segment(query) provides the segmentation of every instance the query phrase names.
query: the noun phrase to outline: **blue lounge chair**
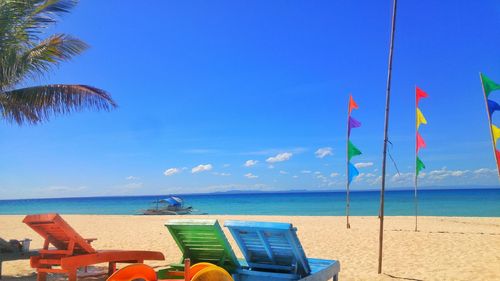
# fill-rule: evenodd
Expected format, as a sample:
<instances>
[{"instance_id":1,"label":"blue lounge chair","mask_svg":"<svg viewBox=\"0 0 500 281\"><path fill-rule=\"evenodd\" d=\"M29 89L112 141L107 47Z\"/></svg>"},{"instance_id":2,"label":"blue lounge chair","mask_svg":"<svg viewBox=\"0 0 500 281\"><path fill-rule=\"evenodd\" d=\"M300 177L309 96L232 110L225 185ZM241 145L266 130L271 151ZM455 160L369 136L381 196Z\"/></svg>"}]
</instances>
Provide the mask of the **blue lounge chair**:
<instances>
[{"instance_id":1,"label":"blue lounge chair","mask_svg":"<svg viewBox=\"0 0 500 281\"><path fill-rule=\"evenodd\" d=\"M337 281L340 269L340 265L338 261L307 258L296 234L296 229L290 223L279 223L236 221L226 221L224 225L228 228L236 241L244 256L245 262L240 261L241 267L234 276L236 281L324 281L332 279Z\"/></svg>"}]
</instances>

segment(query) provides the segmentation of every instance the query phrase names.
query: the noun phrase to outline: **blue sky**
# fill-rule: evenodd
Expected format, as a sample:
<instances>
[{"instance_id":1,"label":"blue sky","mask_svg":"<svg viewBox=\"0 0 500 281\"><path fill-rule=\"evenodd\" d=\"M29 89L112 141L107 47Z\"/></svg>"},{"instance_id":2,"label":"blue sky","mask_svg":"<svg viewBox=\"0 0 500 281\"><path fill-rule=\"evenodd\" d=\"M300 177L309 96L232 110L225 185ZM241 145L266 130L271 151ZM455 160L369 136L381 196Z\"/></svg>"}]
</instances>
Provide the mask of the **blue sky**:
<instances>
[{"instance_id":1,"label":"blue sky","mask_svg":"<svg viewBox=\"0 0 500 281\"><path fill-rule=\"evenodd\" d=\"M21 127L1 123L0 198L187 193L229 190L284 190L288 189L343 190L345 185L345 137L348 94L352 93L361 108L352 114L364 125L352 132L351 139L364 154L354 159L362 175L351 185L354 190L379 188L391 1L190 1L106 1L83 1L50 32L63 32L77 36L92 46L89 50L36 83L80 83L107 89L120 106L112 112L84 112L58 118L37 127ZM421 181L423 186L498 185L478 71L482 71L500 83L500 4L497 0L457 1L410 0L400 2L395 48L390 133L393 155L401 172L400 176L389 162L388 188L411 186L414 161L414 89L416 84L430 95L419 106L430 123L419 130L429 146L419 154L427 167ZM331 153L320 159L315 153L319 148L331 148ZM500 124L498 115L493 120Z\"/></svg>"}]
</instances>

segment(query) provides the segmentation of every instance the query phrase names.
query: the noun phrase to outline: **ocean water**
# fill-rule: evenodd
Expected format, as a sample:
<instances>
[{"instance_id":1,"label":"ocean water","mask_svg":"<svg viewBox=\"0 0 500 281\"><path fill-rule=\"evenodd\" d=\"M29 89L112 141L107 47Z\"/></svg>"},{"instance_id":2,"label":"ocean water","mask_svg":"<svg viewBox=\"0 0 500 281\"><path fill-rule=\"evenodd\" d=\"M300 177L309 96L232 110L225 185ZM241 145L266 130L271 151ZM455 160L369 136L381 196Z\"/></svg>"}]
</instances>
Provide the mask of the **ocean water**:
<instances>
[{"instance_id":1,"label":"ocean water","mask_svg":"<svg viewBox=\"0 0 500 281\"><path fill-rule=\"evenodd\" d=\"M187 205L193 206L197 214L264 215L277 215L340 216L345 215L345 192L303 192L301 193L273 193L181 195ZM45 199L5 200L0 200L0 214L26 214L56 212L64 214L137 214L139 210L154 207L152 202L167 195L158 196L100 197ZM423 216L464 216L487 217L500 217L500 189L491 189L432 190L423 190L419 192L419 214ZM413 190L405 191L387 191L386 195L385 214L395 216L413 216ZM355 216L378 216L379 200L379 192L375 191L351 192L351 214Z\"/></svg>"}]
</instances>

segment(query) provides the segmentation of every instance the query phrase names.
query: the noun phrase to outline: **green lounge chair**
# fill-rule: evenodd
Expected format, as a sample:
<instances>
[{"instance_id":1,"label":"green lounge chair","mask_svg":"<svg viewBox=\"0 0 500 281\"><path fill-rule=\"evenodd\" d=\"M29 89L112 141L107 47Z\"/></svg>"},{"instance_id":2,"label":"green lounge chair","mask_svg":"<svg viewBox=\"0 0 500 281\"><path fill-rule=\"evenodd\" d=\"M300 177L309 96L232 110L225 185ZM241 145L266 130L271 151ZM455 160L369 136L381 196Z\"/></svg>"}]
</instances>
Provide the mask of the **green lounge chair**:
<instances>
[{"instance_id":1,"label":"green lounge chair","mask_svg":"<svg viewBox=\"0 0 500 281\"><path fill-rule=\"evenodd\" d=\"M22 246L22 244L17 245L13 245L13 244L1 238L0 239L0 280L2 277L2 263L5 261L11 261L25 259L29 259L30 257L38 254L38 251L35 251L23 252L22 249L18 246Z\"/></svg>"},{"instance_id":2,"label":"green lounge chair","mask_svg":"<svg viewBox=\"0 0 500 281\"><path fill-rule=\"evenodd\" d=\"M171 234L182 253L182 258L179 264L173 264L168 268L157 272L160 279L176 278L176 275L169 275L168 272L177 271L182 271L184 268L184 259L190 259L191 264L206 262L214 264L223 268L232 274L239 268L239 263L230 245L217 220L185 219L177 219L173 220L169 220L165 225Z\"/></svg>"}]
</instances>

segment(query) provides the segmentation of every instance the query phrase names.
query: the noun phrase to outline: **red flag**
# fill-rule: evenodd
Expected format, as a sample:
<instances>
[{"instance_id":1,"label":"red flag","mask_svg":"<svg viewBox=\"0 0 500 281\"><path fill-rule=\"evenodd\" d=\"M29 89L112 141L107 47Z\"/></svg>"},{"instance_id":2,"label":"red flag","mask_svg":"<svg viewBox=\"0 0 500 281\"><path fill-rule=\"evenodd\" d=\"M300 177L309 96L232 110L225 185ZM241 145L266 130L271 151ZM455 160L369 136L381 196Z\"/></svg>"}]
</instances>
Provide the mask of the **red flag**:
<instances>
[{"instance_id":1,"label":"red flag","mask_svg":"<svg viewBox=\"0 0 500 281\"><path fill-rule=\"evenodd\" d=\"M352 110L354 109L358 109L359 108L358 106L352 97L352 95L350 95L349 105L348 112L349 110L349 115L350 115Z\"/></svg>"},{"instance_id":2,"label":"red flag","mask_svg":"<svg viewBox=\"0 0 500 281\"><path fill-rule=\"evenodd\" d=\"M496 155L497 167L497 171L500 167L500 151L495 149Z\"/></svg>"},{"instance_id":3,"label":"red flag","mask_svg":"<svg viewBox=\"0 0 500 281\"><path fill-rule=\"evenodd\" d=\"M424 98L428 97L428 94L416 86L416 103L418 108L419 99Z\"/></svg>"},{"instance_id":4,"label":"red flag","mask_svg":"<svg viewBox=\"0 0 500 281\"><path fill-rule=\"evenodd\" d=\"M426 144L424 140L421 136L417 130L416 137L416 148L417 154L420 148L425 148L426 146Z\"/></svg>"}]
</instances>

